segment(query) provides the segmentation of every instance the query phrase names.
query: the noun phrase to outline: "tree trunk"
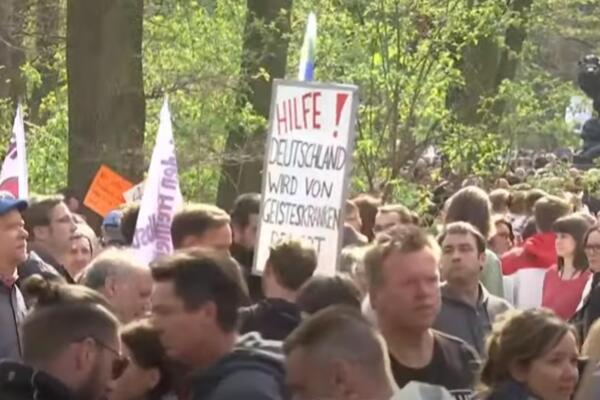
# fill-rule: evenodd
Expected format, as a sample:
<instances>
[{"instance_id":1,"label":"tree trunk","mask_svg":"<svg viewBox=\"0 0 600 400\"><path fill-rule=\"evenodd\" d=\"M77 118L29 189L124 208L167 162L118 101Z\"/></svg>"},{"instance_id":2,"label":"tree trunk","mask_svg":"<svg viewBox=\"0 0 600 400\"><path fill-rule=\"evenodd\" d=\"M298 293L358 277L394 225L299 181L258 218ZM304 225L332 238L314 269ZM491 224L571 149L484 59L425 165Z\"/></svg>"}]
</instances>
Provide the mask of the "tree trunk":
<instances>
[{"instance_id":1,"label":"tree trunk","mask_svg":"<svg viewBox=\"0 0 600 400\"><path fill-rule=\"evenodd\" d=\"M67 66L69 105L69 186L83 198L100 164L106 164L128 179L137 182L141 179L144 167L143 148L145 113L142 66L143 0L67 0Z\"/></svg>"},{"instance_id":2,"label":"tree trunk","mask_svg":"<svg viewBox=\"0 0 600 400\"><path fill-rule=\"evenodd\" d=\"M459 121L468 124L476 124L482 122L481 117L478 113L481 103L484 98L496 95L502 82L507 79L514 79L518 65L518 57L521 52L526 36L526 22L533 0L517 0L510 2L509 11L517 14L522 20L520 24L510 25L505 33L506 48L502 48L490 37L484 37L479 39L476 45L466 47L458 64L465 81L464 87L458 88L452 88L448 97L448 104L453 110ZM500 116L504 110L504 104L500 101L492 110L496 116Z\"/></svg>"},{"instance_id":3,"label":"tree trunk","mask_svg":"<svg viewBox=\"0 0 600 400\"><path fill-rule=\"evenodd\" d=\"M23 32L26 20L27 0L0 0L0 98L11 98L14 107L24 97L26 90L25 83L20 71L21 66L25 63L25 53L23 47Z\"/></svg>"},{"instance_id":4,"label":"tree trunk","mask_svg":"<svg viewBox=\"0 0 600 400\"><path fill-rule=\"evenodd\" d=\"M29 102L30 109L29 118L34 123L41 124L39 110L42 101L51 91L55 89L58 83L58 69L54 65L54 58L57 51L59 51L60 35L59 29L61 20L61 4L60 0L37 0L36 17L36 50L37 58L35 65L41 76L41 82L40 86L34 89Z\"/></svg>"},{"instance_id":5,"label":"tree trunk","mask_svg":"<svg viewBox=\"0 0 600 400\"><path fill-rule=\"evenodd\" d=\"M511 80L515 78L518 66L518 58L521 53L527 34L526 28L529 14L533 0L514 0L511 6L511 10L519 15L522 23L508 26L505 37L506 48L502 52L499 62L498 71L496 78L496 87L499 87L506 78ZM494 114L500 116L504 111L506 105L503 100L494 105Z\"/></svg>"},{"instance_id":6,"label":"tree trunk","mask_svg":"<svg viewBox=\"0 0 600 400\"><path fill-rule=\"evenodd\" d=\"M241 67L242 73L240 86L242 90L239 102L240 109L248 102L257 114L268 120L270 107L272 83L273 79L284 77L287 63L288 39L291 29L291 18L292 0L247 0L247 15L244 36ZM238 194L248 192L259 192L261 187L261 174L266 129L262 129L258 132L250 132L243 126L235 126L230 130L225 149L225 157L222 167L217 199L217 204L228 211ZM264 78L261 70L267 71L268 79ZM270 28L271 23L275 29Z\"/></svg>"}]
</instances>

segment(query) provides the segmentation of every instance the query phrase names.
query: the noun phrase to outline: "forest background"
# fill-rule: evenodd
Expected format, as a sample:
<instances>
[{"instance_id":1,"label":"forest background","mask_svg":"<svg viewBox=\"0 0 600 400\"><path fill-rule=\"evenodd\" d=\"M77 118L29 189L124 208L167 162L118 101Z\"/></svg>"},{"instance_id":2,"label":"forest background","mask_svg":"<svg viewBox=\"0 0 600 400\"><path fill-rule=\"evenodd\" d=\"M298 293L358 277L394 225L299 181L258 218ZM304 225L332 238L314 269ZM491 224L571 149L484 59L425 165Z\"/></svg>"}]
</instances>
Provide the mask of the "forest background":
<instances>
[{"instance_id":1,"label":"forest background","mask_svg":"<svg viewBox=\"0 0 600 400\"><path fill-rule=\"evenodd\" d=\"M25 109L30 186L36 193L52 193L68 185L83 197L99 165L106 164L135 183L144 179L158 126L158 114L164 95L168 94L172 112L181 186L186 199L216 203L228 210L238 192L259 191L272 79L296 76L307 14L313 10L319 19L315 78L319 81L357 84L360 89L360 105L351 193L374 192L414 207L425 206L422 199L442 178L443 170L434 170L424 179L415 179L416 160L432 145L443 155L446 167L457 180L474 174L489 181L504 173L516 149L553 150L560 147L577 147L580 141L563 119L571 95L582 95L576 84L577 62L585 54L598 52L600 32L597 28L598 2L593 0L109 0L0 0L0 152L7 147L16 104L21 101Z\"/></svg>"}]
</instances>

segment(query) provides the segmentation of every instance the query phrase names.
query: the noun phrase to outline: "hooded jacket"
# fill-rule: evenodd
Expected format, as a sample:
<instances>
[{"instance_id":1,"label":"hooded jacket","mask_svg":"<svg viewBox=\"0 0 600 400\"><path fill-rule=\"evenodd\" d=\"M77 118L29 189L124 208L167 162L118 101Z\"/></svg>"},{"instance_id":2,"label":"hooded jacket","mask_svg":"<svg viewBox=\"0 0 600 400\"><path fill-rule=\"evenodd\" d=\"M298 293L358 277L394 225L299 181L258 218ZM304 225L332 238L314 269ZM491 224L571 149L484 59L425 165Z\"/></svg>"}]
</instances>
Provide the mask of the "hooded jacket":
<instances>
[{"instance_id":1,"label":"hooded jacket","mask_svg":"<svg viewBox=\"0 0 600 400\"><path fill-rule=\"evenodd\" d=\"M35 370L28 366L16 362L8 361L2 361L0 364L0 400L75 400L74 394L62 383L53 377L46 373Z\"/></svg>"},{"instance_id":2,"label":"hooded jacket","mask_svg":"<svg viewBox=\"0 0 600 400\"><path fill-rule=\"evenodd\" d=\"M270 340L283 340L301 323L301 314L299 309L296 304L282 299L272 298L267 298L250 307L240 309L240 319L242 322L239 332L243 334L254 331L260 333L262 338Z\"/></svg>"},{"instance_id":3,"label":"hooded jacket","mask_svg":"<svg viewBox=\"0 0 600 400\"><path fill-rule=\"evenodd\" d=\"M190 379L191 399L196 400L279 400L286 399L284 392L285 387L284 378L284 360L281 350L281 342L263 340L258 333L254 332L240 337L233 351L208 369L199 373L193 373Z\"/></svg>"},{"instance_id":4,"label":"hooded jacket","mask_svg":"<svg viewBox=\"0 0 600 400\"><path fill-rule=\"evenodd\" d=\"M557 256L555 246L555 233L550 232L536 234L526 240L522 246L514 248L502 256L502 270L504 275L510 275L523 268L536 268L547 269L557 262Z\"/></svg>"}]
</instances>

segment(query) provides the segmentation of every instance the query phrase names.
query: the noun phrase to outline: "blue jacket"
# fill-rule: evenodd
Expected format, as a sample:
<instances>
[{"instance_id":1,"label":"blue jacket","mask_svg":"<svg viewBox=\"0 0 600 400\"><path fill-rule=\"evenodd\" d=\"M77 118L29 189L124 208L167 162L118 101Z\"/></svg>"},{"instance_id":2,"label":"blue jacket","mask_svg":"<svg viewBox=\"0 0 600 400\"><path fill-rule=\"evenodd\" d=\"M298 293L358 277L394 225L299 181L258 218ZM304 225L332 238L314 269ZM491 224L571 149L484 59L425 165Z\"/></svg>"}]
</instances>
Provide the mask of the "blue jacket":
<instances>
[{"instance_id":1,"label":"blue jacket","mask_svg":"<svg viewBox=\"0 0 600 400\"><path fill-rule=\"evenodd\" d=\"M263 340L258 333L253 332L241 337L232 353L228 354L207 370L197 374L192 374L190 385L193 400L281 400L285 399L284 365L280 342Z\"/></svg>"}]
</instances>

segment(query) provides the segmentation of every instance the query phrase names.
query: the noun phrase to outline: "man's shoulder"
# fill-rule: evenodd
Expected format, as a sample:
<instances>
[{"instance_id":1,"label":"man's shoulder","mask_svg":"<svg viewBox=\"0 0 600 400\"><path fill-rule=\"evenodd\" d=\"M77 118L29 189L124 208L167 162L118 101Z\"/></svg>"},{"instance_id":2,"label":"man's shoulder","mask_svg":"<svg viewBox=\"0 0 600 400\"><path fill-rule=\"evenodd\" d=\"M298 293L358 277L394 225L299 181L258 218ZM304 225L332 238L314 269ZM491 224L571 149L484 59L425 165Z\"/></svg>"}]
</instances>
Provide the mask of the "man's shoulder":
<instances>
[{"instance_id":1,"label":"man's shoulder","mask_svg":"<svg viewBox=\"0 0 600 400\"><path fill-rule=\"evenodd\" d=\"M467 343L463 340L459 338L436 330L432 330L434 336L434 340L438 343L442 351L446 357L451 357L455 361L460 360L461 363L468 363L474 362L479 363L479 358L476 351Z\"/></svg>"},{"instance_id":2,"label":"man's shoulder","mask_svg":"<svg viewBox=\"0 0 600 400\"><path fill-rule=\"evenodd\" d=\"M60 275L56 268L42 259L39 254L34 251L30 251L28 255L26 260L18 267L18 273L20 281L22 281L35 274L38 274L47 279L60 278Z\"/></svg>"},{"instance_id":3,"label":"man's shoulder","mask_svg":"<svg viewBox=\"0 0 600 400\"><path fill-rule=\"evenodd\" d=\"M262 400L281 399L284 386L284 373L283 356L281 352L281 342L264 340L255 331L240 337L233 352L223 358L208 371L199 374L192 379L193 399L225 400L242 398L252 400Z\"/></svg>"},{"instance_id":4,"label":"man's shoulder","mask_svg":"<svg viewBox=\"0 0 600 400\"><path fill-rule=\"evenodd\" d=\"M283 373L278 373L272 370L249 367L247 368L232 368L227 371L217 379L200 382L196 385L193 385L193 400L235 400L239 399L256 400L278 400L283 399L284 387Z\"/></svg>"},{"instance_id":5,"label":"man's shoulder","mask_svg":"<svg viewBox=\"0 0 600 400\"><path fill-rule=\"evenodd\" d=\"M217 387L215 388L210 397L211 400L234 400L238 399L259 400L276 400L283 399L283 380L275 375L271 374L264 370L254 369L247 369L243 370L238 370L231 373L222 379Z\"/></svg>"},{"instance_id":6,"label":"man's shoulder","mask_svg":"<svg viewBox=\"0 0 600 400\"><path fill-rule=\"evenodd\" d=\"M506 300L498 296L492 294L488 294L487 303L487 309L494 314L494 316L509 310L513 309L513 306Z\"/></svg>"}]
</instances>

